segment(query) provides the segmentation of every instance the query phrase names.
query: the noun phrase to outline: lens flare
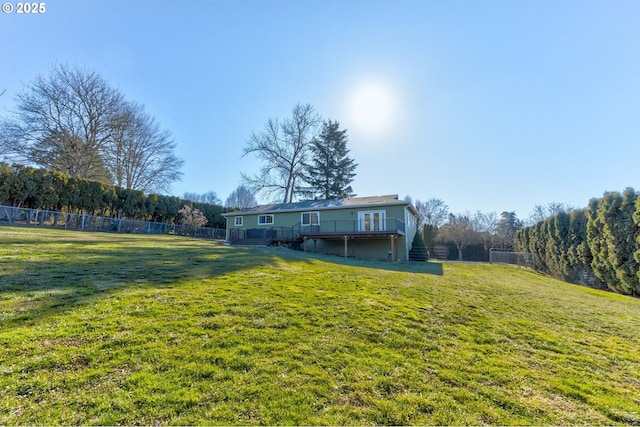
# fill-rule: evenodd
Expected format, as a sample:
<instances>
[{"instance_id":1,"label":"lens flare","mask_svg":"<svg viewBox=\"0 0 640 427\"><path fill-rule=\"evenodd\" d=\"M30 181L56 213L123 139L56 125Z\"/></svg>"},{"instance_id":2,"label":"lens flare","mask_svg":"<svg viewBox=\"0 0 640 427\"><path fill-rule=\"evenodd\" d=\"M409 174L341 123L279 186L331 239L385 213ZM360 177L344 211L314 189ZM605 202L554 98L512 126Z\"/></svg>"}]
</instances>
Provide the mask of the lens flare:
<instances>
[{"instance_id":1,"label":"lens flare","mask_svg":"<svg viewBox=\"0 0 640 427\"><path fill-rule=\"evenodd\" d=\"M398 120L398 101L395 93L390 86L384 84L379 82L368 82L359 85L352 91L349 101L349 105L350 125L354 131L370 137L382 137L390 132Z\"/></svg>"}]
</instances>

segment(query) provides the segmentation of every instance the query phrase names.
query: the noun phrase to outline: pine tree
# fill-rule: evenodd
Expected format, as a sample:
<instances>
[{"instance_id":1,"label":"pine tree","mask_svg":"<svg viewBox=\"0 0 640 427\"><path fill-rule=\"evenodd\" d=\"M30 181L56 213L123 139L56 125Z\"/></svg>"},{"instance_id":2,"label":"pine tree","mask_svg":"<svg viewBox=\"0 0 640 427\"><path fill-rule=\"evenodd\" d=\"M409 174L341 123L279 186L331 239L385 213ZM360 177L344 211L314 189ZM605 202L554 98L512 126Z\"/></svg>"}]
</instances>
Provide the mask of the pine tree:
<instances>
[{"instance_id":1,"label":"pine tree","mask_svg":"<svg viewBox=\"0 0 640 427\"><path fill-rule=\"evenodd\" d=\"M308 194L311 198L320 197L327 199L336 198L347 198L354 195L350 184L355 176L354 172L357 165L348 155L346 130L340 130L338 121L324 121L322 133L312 141L310 149L312 160L308 166L305 180L309 185Z\"/></svg>"}]
</instances>

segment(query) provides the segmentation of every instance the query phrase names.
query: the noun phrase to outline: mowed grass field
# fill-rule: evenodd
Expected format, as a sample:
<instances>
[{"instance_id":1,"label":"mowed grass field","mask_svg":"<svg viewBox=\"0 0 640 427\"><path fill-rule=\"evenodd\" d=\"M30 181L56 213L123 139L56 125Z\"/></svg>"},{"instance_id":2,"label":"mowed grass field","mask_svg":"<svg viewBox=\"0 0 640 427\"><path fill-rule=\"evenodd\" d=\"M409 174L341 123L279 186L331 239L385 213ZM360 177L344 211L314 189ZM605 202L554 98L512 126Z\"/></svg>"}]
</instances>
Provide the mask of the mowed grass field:
<instances>
[{"instance_id":1,"label":"mowed grass field","mask_svg":"<svg viewBox=\"0 0 640 427\"><path fill-rule=\"evenodd\" d=\"M565 284L520 268L477 264L367 262L304 254L283 249L226 247L214 242L164 236L97 234L0 226L0 425L222 424L229 425L492 424L496 425L551 424L640 424L640 300Z\"/></svg>"}]
</instances>

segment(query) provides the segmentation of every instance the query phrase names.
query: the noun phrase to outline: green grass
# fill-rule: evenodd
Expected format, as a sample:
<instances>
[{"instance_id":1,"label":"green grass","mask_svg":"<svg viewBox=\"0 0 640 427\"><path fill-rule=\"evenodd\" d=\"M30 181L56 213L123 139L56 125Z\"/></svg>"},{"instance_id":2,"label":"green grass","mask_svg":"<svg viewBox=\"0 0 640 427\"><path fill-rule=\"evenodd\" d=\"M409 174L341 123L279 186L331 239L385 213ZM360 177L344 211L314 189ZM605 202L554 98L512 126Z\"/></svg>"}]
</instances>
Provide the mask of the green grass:
<instances>
[{"instance_id":1,"label":"green grass","mask_svg":"<svg viewBox=\"0 0 640 427\"><path fill-rule=\"evenodd\" d=\"M479 264L397 263L368 262L309 255L282 249L230 248L211 242L164 236L98 234L0 227L0 425L225 424L259 425L448 424L640 424L640 300L565 284L523 269Z\"/></svg>"}]
</instances>

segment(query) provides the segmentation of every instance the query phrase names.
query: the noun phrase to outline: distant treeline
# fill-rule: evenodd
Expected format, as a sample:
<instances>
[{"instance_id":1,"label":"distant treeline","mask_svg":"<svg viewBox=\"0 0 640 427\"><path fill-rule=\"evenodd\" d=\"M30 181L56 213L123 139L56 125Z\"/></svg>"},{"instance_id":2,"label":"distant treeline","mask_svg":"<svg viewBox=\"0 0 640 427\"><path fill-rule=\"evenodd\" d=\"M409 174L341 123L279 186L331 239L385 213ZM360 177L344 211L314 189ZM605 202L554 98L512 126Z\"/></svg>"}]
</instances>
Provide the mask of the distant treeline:
<instances>
[{"instance_id":1,"label":"distant treeline","mask_svg":"<svg viewBox=\"0 0 640 427\"><path fill-rule=\"evenodd\" d=\"M0 204L8 204L12 206L75 213L85 213L102 216L124 218L170 223L180 223L179 210L185 205L200 210L208 220L207 227L225 228L227 221L220 215L226 210L221 206L193 202L176 197L154 194L146 195L141 191L127 189L96 181L73 177L59 172L0 162Z\"/></svg>"},{"instance_id":2,"label":"distant treeline","mask_svg":"<svg viewBox=\"0 0 640 427\"><path fill-rule=\"evenodd\" d=\"M520 251L527 251L534 253L537 269L558 278L576 283L583 281L585 272L594 275L597 280L610 289L620 293L638 295L640 290L640 195L629 187L623 194L616 192L608 192L600 199L592 199L586 209L573 211L569 213L562 212L535 225L518 231L515 235L515 250Z\"/></svg>"}]
</instances>

